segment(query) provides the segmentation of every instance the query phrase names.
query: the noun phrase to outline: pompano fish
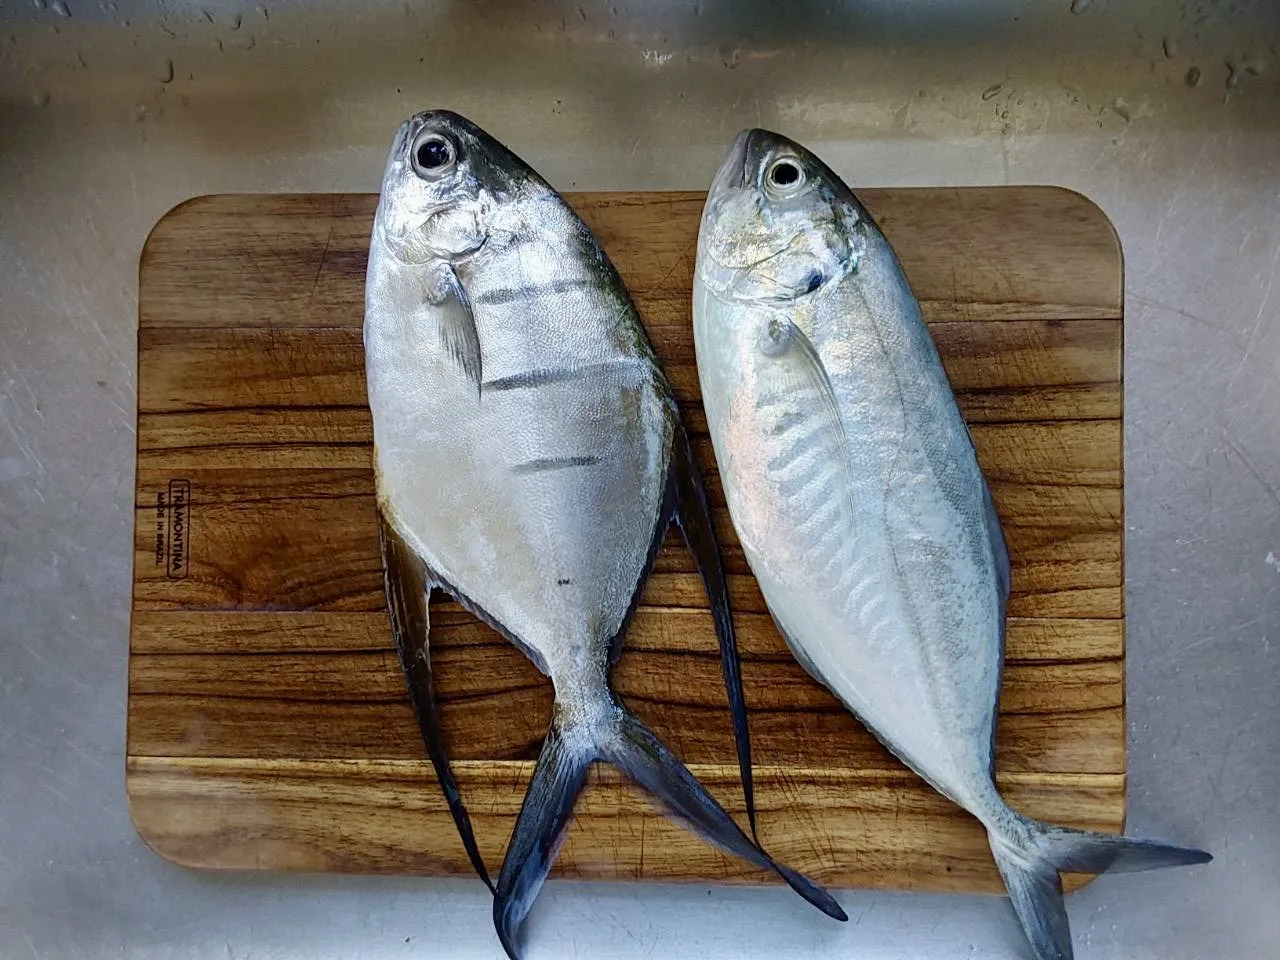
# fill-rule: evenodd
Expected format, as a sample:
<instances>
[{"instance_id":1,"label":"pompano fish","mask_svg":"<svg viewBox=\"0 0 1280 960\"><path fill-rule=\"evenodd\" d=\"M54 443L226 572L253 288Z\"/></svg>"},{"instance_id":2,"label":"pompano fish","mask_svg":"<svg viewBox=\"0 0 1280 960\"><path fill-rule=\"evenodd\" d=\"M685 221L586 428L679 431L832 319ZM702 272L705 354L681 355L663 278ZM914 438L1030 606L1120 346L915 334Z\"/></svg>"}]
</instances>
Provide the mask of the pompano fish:
<instances>
[{"instance_id":1,"label":"pompano fish","mask_svg":"<svg viewBox=\"0 0 1280 960\"><path fill-rule=\"evenodd\" d=\"M516 956L516 934L549 870L592 761L612 762L710 841L781 876L807 900L843 920L843 911L822 889L761 851L658 738L616 698L607 681L626 626L671 519L679 522L711 598L738 741L740 764L754 833L745 715L725 580L700 478L672 394L622 282L589 230L546 182L491 136L457 114L435 110L415 115L399 129L391 149L373 230L367 278L364 335L388 596L394 633L426 743L473 867L489 883L445 750L432 689L426 598L432 587L444 590L519 647L554 684L555 712L495 887L494 922L507 953Z\"/></svg>"},{"instance_id":2,"label":"pompano fish","mask_svg":"<svg viewBox=\"0 0 1280 960\"><path fill-rule=\"evenodd\" d=\"M1014 813L999 796L993 778L995 722L1011 569L1001 526L970 436L915 298L885 237L847 186L812 153L779 135L754 129L739 135L711 187L700 228L694 294L694 333L703 402L732 520L776 623L800 662L921 777L982 822L1021 924L1041 960L1073 955L1058 871L1134 870L1206 862L1210 855L1197 850L1046 825Z\"/></svg>"}]
</instances>

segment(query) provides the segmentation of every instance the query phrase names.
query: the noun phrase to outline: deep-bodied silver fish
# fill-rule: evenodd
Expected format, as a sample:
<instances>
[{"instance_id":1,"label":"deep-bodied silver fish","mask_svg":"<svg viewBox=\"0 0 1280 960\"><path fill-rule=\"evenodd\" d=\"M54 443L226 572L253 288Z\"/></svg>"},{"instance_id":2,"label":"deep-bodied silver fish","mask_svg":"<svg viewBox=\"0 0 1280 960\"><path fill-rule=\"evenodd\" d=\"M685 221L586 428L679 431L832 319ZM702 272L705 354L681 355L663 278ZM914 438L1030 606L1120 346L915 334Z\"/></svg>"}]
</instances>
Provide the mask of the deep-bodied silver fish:
<instances>
[{"instance_id":1,"label":"deep-bodied silver fish","mask_svg":"<svg viewBox=\"0 0 1280 960\"><path fill-rule=\"evenodd\" d=\"M1010 578L1009 558L997 513L939 356L894 252L851 190L812 153L779 135L756 129L739 135L711 187L700 228L694 294L694 333L703 400L731 517L773 617L798 660L919 775L982 822L1019 919L1040 960L1073 955L1058 871L1136 870L1207 861L1202 851L1045 825L1014 813L998 794L993 778L994 736Z\"/></svg>"},{"instance_id":2,"label":"deep-bodied silver fish","mask_svg":"<svg viewBox=\"0 0 1280 960\"><path fill-rule=\"evenodd\" d=\"M675 401L622 282L590 231L546 182L491 136L457 114L435 110L415 115L399 129L390 152L373 230L367 277L364 336L387 585L393 629L425 741L474 868L490 882L448 762L432 692L426 599L430 588L443 589L518 646L554 684L554 714L495 888L494 921L504 947L514 958L517 932L549 870L592 761L611 761L712 842L758 865L775 870L807 900L843 920L843 911L823 890L762 853L659 739L617 700L607 680L626 626L672 517L680 523L713 603L751 822L755 830L744 709L725 581L704 493Z\"/></svg>"}]
</instances>

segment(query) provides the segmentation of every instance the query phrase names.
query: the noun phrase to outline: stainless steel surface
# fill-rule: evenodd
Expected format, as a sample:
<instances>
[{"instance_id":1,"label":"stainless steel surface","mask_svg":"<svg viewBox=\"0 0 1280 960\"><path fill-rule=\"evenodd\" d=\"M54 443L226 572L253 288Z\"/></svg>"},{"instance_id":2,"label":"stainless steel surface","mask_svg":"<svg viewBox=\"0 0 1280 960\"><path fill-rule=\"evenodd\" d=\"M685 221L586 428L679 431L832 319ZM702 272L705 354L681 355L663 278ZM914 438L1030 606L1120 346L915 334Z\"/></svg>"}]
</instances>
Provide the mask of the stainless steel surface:
<instances>
[{"instance_id":1,"label":"stainless steel surface","mask_svg":"<svg viewBox=\"0 0 1280 960\"><path fill-rule=\"evenodd\" d=\"M124 800L122 767L131 531L137 254L150 225L175 202L206 191L376 190L387 145L399 121L420 106L453 106L507 140L561 188L705 187L735 130L760 123L810 143L856 185L1056 182L1086 192L1113 217L1128 256L1127 478L1131 829L1209 848L1219 859L1205 868L1101 879L1069 900L1080 958L1274 957L1280 927L1280 292L1273 292L1280 255L1280 8L1269 2L1051 0L758 5L718 3L522 4L287 4L6 0L0 4L0 767L0 957L282 958L499 957L487 895L477 882L193 874L161 861L134 836ZM851 924L836 926L780 890L550 884L531 920L529 957L1026 957L1019 929L1001 899L846 892Z\"/></svg>"}]
</instances>

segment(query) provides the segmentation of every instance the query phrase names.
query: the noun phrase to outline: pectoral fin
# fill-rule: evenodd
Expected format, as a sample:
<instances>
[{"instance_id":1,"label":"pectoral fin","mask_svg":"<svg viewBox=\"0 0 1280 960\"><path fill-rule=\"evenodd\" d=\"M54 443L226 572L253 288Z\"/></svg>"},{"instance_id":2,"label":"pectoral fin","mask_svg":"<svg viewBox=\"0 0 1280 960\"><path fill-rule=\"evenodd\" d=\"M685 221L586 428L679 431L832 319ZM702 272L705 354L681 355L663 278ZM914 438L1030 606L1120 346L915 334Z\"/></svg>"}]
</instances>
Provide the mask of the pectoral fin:
<instances>
[{"instance_id":1,"label":"pectoral fin","mask_svg":"<svg viewBox=\"0 0 1280 960\"><path fill-rule=\"evenodd\" d=\"M434 271L427 296L435 320L444 352L472 384L479 394L482 381L482 357L479 339L472 308L466 293L456 273L450 265L442 262Z\"/></svg>"},{"instance_id":2,"label":"pectoral fin","mask_svg":"<svg viewBox=\"0 0 1280 960\"><path fill-rule=\"evenodd\" d=\"M447 755L434 688L429 649L428 597L431 585L425 565L404 542L379 510L380 536L385 572L385 587L393 636L420 731L448 806L471 864L492 893L494 886L477 846L472 826Z\"/></svg>"},{"instance_id":3,"label":"pectoral fin","mask_svg":"<svg viewBox=\"0 0 1280 960\"><path fill-rule=\"evenodd\" d=\"M774 316L769 320L758 338L758 344L762 353L777 360L776 373L793 380L797 388L815 397L818 401L824 424L837 437L842 457L842 467L847 470L849 463L849 451L835 391L821 358L809 337L790 320Z\"/></svg>"}]
</instances>

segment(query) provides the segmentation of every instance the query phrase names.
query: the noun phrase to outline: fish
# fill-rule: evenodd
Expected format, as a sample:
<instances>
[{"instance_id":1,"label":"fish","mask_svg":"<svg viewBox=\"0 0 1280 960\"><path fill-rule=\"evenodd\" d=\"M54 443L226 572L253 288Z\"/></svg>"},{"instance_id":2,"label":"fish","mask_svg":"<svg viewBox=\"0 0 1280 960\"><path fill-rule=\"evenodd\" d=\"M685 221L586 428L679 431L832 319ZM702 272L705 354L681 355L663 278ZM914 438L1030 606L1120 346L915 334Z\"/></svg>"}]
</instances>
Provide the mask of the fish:
<instances>
[{"instance_id":1,"label":"fish","mask_svg":"<svg viewBox=\"0 0 1280 960\"><path fill-rule=\"evenodd\" d=\"M518 932L551 868L591 764L599 759L617 766L678 819L719 847L778 875L804 898L838 920L845 914L825 889L766 854L611 689L609 675L648 573L671 522L679 524L707 590L717 632L752 836L756 834L748 729L725 573L700 474L671 389L623 282L590 230L546 181L495 138L456 112L434 110L417 113L398 128L388 157L370 242L363 332L386 593L392 629L424 742L472 866L494 893L494 926L509 957L518 957ZM520 649L554 685L554 713L495 884L488 874L448 757L429 659L429 594L442 590Z\"/></svg>"},{"instance_id":2,"label":"fish","mask_svg":"<svg viewBox=\"0 0 1280 960\"><path fill-rule=\"evenodd\" d=\"M693 292L694 337L702 400L732 522L774 621L798 661L910 769L981 822L1022 928L1039 960L1065 960L1073 955L1059 871L1131 871L1208 862L1210 853L1169 844L1062 828L1021 816L1007 806L994 783L995 731L1011 576L1010 558L997 509L931 334L893 248L853 191L811 151L779 134L754 128L739 134L711 184L700 223Z\"/></svg>"}]
</instances>

